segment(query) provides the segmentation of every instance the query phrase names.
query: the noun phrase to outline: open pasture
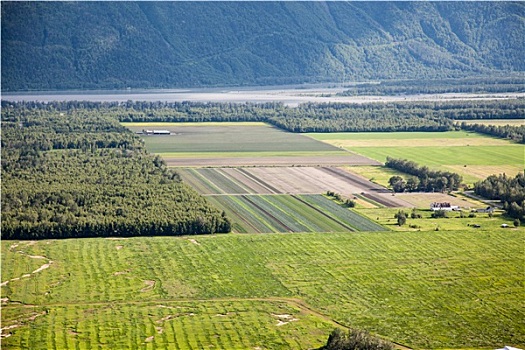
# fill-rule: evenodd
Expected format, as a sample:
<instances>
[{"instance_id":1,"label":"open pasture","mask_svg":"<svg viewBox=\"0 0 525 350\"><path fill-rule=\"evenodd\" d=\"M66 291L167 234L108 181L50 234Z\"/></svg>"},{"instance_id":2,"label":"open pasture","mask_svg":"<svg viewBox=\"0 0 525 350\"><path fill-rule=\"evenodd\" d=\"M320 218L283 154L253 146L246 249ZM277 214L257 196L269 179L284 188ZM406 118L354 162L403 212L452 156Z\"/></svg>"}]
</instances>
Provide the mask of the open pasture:
<instances>
[{"instance_id":1,"label":"open pasture","mask_svg":"<svg viewBox=\"0 0 525 350\"><path fill-rule=\"evenodd\" d=\"M492 232L502 232L502 233L514 231L524 234L525 228L515 228L513 225L513 220L503 216L503 211L497 211L491 216L487 213L474 213L474 216L469 218L470 210L463 210L463 218L461 213L456 211L446 212L447 218L431 218L431 209L425 208L418 209L415 211L423 217L419 218L410 218L411 209L403 209L407 216L407 220L404 226L397 225L397 220L394 216L400 209L382 208L375 208L373 209L361 209L360 213L374 220L390 230L397 231L429 232L437 229L440 231L448 231L463 230L475 232L483 231ZM501 227L502 224L508 224L506 228Z\"/></svg>"},{"instance_id":2,"label":"open pasture","mask_svg":"<svg viewBox=\"0 0 525 350\"><path fill-rule=\"evenodd\" d=\"M489 230L483 229L444 232L379 232L367 234L330 233L258 235L254 234L182 237L147 237L115 240L109 239L54 240L32 242L2 241L2 282L12 281L2 285L2 348L62 349L169 348L217 348L254 349L303 349L321 347L336 321L346 326L364 328L410 347L421 348L500 348L506 345L525 346L523 291L524 239L523 230ZM37 271L38 265L53 261L48 268Z\"/></svg>"},{"instance_id":3,"label":"open pasture","mask_svg":"<svg viewBox=\"0 0 525 350\"><path fill-rule=\"evenodd\" d=\"M260 233L281 232L332 232L355 231L381 231L385 229L381 226L351 210L342 207L330 200L320 195L254 195L230 196L223 195L207 197L209 201L226 212L233 222L233 231L241 233L254 232Z\"/></svg>"},{"instance_id":4,"label":"open pasture","mask_svg":"<svg viewBox=\"0 0 525 350\"><path fill-rule=\"evenodd\" d=\"M456 172L463 176L465 182L471 184L485 178L490 174L506 172L508 174L515 175L524 168L524 158L525 146L511 142L475 133L458 131L459 132L420 132L408 133L404 132L390 133L347 133L325 134L306 134L309 136L348 150L380 162L385 162L387 157L406 159L414 161L420 165L424 165L432 168Z\"/></svg>"}]
</instances>

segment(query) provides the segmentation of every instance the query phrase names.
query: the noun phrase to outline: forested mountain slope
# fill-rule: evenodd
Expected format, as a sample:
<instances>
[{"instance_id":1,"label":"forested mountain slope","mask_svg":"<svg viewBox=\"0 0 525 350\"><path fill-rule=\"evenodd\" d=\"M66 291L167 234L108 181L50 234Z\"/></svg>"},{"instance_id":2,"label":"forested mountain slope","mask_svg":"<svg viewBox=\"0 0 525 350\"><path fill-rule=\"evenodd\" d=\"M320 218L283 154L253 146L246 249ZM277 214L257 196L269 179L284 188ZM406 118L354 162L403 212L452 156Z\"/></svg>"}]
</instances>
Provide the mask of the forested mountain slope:
<instances>
[{"instance_id":1,"label":"forested mountain slope","mask_svg":"<svg viewBox=\"0 0 525 350\"><path fill-rule=\"evenodd\" d=\"M517 2L2 2L2 90L85 88L161 87L263 84L401 78L436 78L498 74L525 70L524 50L525 4Z\"/></svg>"}]
</instances>

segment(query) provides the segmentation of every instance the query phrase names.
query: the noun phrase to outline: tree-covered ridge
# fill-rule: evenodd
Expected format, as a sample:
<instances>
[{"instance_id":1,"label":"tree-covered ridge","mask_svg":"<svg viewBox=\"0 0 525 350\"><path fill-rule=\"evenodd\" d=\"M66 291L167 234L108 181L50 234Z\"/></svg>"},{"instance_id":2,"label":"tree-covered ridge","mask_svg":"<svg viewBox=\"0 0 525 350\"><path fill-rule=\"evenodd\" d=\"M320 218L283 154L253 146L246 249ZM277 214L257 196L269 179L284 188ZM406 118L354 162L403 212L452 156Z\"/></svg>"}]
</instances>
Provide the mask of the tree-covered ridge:
<instances>
[{"instance_id":1,"label":"tree-covered ridge","mask_svg":"<svg viewBox=\"0 0 525 350\"><path fill-rule=\"evenodd\" d=\"M525 71L523 31L525 7L521 2L363 2L314 1L292 2L163 2L159 1L133 2L16 2L6 1L1 3L2 15L2 90L32 90L86 88L145 88L299 83L326 81L339 82L393 79L442 78L514 73Z\"/></svg>"},{"instance_id":2,"label":"tree-covered ridge","mask_svg":"<svg viewBox=\"0 0 525 350\"><path fill-rule=\"evenodd\" d=\"M230 221L190 188L181 182L177 174L169 171L160 158L154 158L146 153L139 139L119 125L117 121L88 110L71 110L66 112L3 106L2 114L2 239L33 239L108 236L175 235L230 232Z\"/></svg>"},{"instance_id":3,"label":"tree-covered ridge","mask_svg":"<svg viewBox=\"0 0 525 350\"><path fill-rule=\"evenodd\" d=\"M475 193L486 198L500 200L504 204L504 208L509 216L523 220L525 217L525 178L524 173L518 173L514 178L506 175L507 174L492 175L482 181L478 182L474 185L474 189Z\"/></svg>"}]
</instances>

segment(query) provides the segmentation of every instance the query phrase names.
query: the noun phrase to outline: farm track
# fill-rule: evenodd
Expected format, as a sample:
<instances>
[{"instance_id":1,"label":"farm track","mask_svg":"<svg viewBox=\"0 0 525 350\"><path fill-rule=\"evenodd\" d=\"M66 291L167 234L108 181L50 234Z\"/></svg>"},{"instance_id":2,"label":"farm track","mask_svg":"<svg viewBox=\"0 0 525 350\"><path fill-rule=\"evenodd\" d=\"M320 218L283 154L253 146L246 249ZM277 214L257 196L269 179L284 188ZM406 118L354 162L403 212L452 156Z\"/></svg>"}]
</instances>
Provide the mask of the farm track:
<instances>
[{"instance_id":1,"label":"farm track","mask_svg":"<svg viewBox=\"0 0 525 350\"><path fill-rule=\"evenodd\" d=\"M310 306L305 302L298 298L277 297L257 298L238 298L232 297L230 298L191 299L174 299L170 300L164 299L147 300L119 301L92 301L68 303L46 303L46 308L76 306L98 306L111 305L112 307L118 305L143 305L152 304L175 303L191 303L196 302L200 303L215 302L242 302L246 301L263 302L280 302L285 303L300 310L306 314L312 315L317 317L336 326L349 330L352 328L343 323L333 319ZM29 308L33 309L39 305L17 303L17 306L3 305L2 308ZM396 349L407 350L411 350L411 348L395 342ZM39 314L37 316L46 316L48 312ZM33 321L37 317L32 317L26 321Z\"/></svg>"}]
</instances>

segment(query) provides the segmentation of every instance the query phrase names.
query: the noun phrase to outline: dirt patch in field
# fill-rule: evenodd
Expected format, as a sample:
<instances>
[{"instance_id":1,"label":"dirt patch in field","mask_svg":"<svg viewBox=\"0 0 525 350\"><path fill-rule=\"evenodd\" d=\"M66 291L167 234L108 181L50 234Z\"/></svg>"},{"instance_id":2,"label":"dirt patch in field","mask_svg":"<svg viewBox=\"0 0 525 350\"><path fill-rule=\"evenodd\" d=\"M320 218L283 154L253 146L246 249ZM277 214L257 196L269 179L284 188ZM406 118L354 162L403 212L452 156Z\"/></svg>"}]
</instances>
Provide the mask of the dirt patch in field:
<instances>
[{"instance_id":1,"label":"dirt patch in field","mask_svg":"<svg viewBox=\"0 0 525 350\"><path fill-rule=\"evenodd\" d=\"M299 166L321 166L366 165L381 165L381 163L363 156L350 154L348 156L344 155L337 156L333 155L308 157L304 156L300 156L294 157L292 156L256 157L206 158L187 158L163 157L168 166L175 167L233 167L272 166L280 167Z\"/></svg>"},{"instance_id":2,"label":"dirt patch in field","mask_svg":"<svg viewBox=\"0 0 525 350\"><path fill-rule=\"evenodd\" d=\"M143 288L142 287L141 292L145 292L153 290L153 289L155 285L155 281L153 280L145 280L144 282L146 285L147 286Z\"/></svg>"},{"instance_id":3,"label":"dirt patch in field","mask_svg":"<svg viewBox=\"0 0 525 350\"><path fill-rule=\"evenodd\" d=\"M196 245L201 245L197 240L193 239L189 239L190 242Z\"/></svg>"},{"instance_id":4,"label":"dirt patch in field","mask_svg":"<svg viewBox=\"0 0 525 350\"><path fill-rule=\"evenodd\" d=\"M118 250L120 250L124 247L121 245L117 245L116 248Z\"/></svg>"}]
</instances>

